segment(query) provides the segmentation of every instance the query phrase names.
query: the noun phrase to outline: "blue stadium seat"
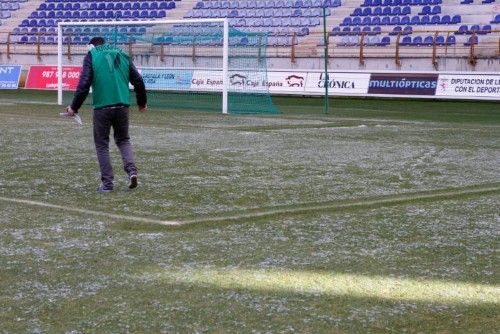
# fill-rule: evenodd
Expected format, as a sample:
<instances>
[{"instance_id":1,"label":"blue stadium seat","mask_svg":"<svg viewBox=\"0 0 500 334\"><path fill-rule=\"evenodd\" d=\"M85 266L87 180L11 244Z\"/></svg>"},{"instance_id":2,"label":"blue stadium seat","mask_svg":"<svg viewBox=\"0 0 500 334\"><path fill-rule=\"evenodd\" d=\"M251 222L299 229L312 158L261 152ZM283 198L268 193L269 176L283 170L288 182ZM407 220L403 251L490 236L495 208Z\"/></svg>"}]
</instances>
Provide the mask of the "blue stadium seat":
<instances>
[{"instance_id":1,"label":"blue stadium seat","mask_svg":"<svg viewBox=\"0 0 500 334\"><path fill-rule=\"evenodd\" d=\"M410 36L405 36L401 39L400 44L402 46L408 46L412 44L412 40Z\"/></svg>"},{"instance_id":2,"label":"blue stadium seat","mask_svg":"<svg viewBox=\"0 0 500 334\"><path fill-rule=\"evenodd\" d=\"M341 28L339 27L334 27L331 32L332 37L333 36L337 36L341 34Z\"/></svg>"},{"instance_id":3,"label":"blue stadium seat","mask_svg":"<svg viewBox=\"0 0 500 334\"><path fill-rule=\"evenodd\" d=\"M436 44L441 46L444 45L445 45L445 40L444 36L440 35L439 34L436 38L435 42Z\"/></svg>"},{"instance_id":4,"label":"blue stadium seat","mask_svg":"<svg viewBox=\"0 0 500 334\"><path fill-rule=\"evenodd\" d=\"M390 25L391 23L391 18L389 16L386 16L382 17L380 24L383 25Z\"/></svg>"},{"instance_id":5,"label":"blue stadium seat","mask_svg":"<svg viewBox=\"0 0 500 334\"><path fill-rule=\"evenodd\" d=\"M451 20L451 24L456 24L461 23L462 19L461 21L461 15L454 15Z\"/></svg>"},{"instance_id":6,"label":"blue stadium seat","mask_svg":"<svg viewBox=\"0 0 500 334\"><path fill-rule=\"evenodd\" d=\"M467 34L471 34L476 33L481 30L480 26L476 24L473 25L468 29Z\"/></svg>"},{"instance_id":7,"label":"blue stadium seat","mask_svg":"<svg viewBox=\"0 0 500 334\"><path fill-rule=\"evenodd\" d=\"M382 36L381 42L377 45L380 46L386 46L390 44L391 42L391 40L389 36L384 36L383 38Z\"/></svg>"},{"instance_id":8,"label":"blue stadium seat","mask_svg":"<svg viewBox=\"0 0 500 334\"><path fill-rule=\"evenodd\" d=\"M355 8L353 12L353 13L350 14L350 16L361 16L362 14L362 9L360 8Z\"/></svg>"},{"instance_id":9,"label":"blue stadium seat","mask_svg":"<svg viewBox=\"0 0 500 334\"><path fill-rule=\"evenodd\" d=\"M421 36L415 36L412 41L411 44L411 45L415 46L419 46L423 45L423 40Z\"/></svg>"},{"instance_id":10,"label":"blue stadium seat","mask_svg":"<svg viewBox=\"0 0 500 334\"><path fill-rule=\"evenodd\" d=\"M488 34L492 32L492 26L488 24L482 27L480 31L477 32L480 34Z\"/></svg>"},{"instance_id":11,"label":"blue stadium seat","mask_svg":"<svg viewBox=\"0 0 500 334\"><path fill-rule=\"evenodd\" d=\"M419 14L420 15L427 15L431 14L431 7L429 6L424 6Z\"/></svg>"},{"instance_id":12,"label":"blue stadium seat","mask_svg":"<svg viewBox=\"0 0 500 334\"><path fill-rule=\"evenodd\" d=\"M469 46L473 44L478 44L478 40L479 40L477 35L472 35L474 36L470 36L464 44L465 46Z\"/></svg>"},{"instance_id":13,"label":"blue stadium seat","mask_svg":"<svg viewBox=\"0 0 500 334\"><path fill-rule=\"evenodd\" d=\"M430 24L430 16L426 15L425 15L421 17L420 21L420 25L426 25Z\"/></svg>"},{"instance_id":14,"label":"blue stadium seat","mask_svg":"<svg viewBox=\"0 0 500 334\"><path fill-rule=\"evenodd\" d=\"M434 6L432 9L431 14L434 15L441 14L441 6L437 5L439 6Z\"/></svg>"},{"instance_id":15,"label":"blue stadium seat","mask_svg":"<svg viewBox=\"0 0 500 334\"><path fill-rule=\"evenodd\" d=\"M430 23L433 24L438 25L436 24L441 24L441 17L439 15L435 15L431 17L431 19Z\"/></svg>"},{"instance_id":16,"label":"blue stadium seat","mask_svg":"<svg viewBox=\"0 0 500 334\"><path fill-rule=\"evenodd\" d=\"M434 36L430 36L430 35L424 38L422 43L420 44L423 45L428 46L432 46L434 43Z\"/></svg>"},{"instance_id":17,"label":"blue stadium seat","mask_svg":"<svg viewBox=\"0 0 500 334\"><path fill-rule=\"evenodd\" d=\"M458 29L458 30L454 32L454 34L459 35L467 34L468 32L468 25L461 25Z\"/></svg>"},{"instance_id":18,"label":"blue stadium seat","mask_svg":"<svg viewBox=\"0 0 500 334\"><path fill-rule=\"evenodd\" d=\"M340 25L343 26L348 26L352 25L352 21L350 17L345 17L343 21Z\"/></svg>"},{"instance_id":19,"label":"blue stadium seat","mask_svg":"<svg viewBox=\"0 0 500 334\"><path fill-rule=\"evenodd\" d=\"M398 26L394 27L392 31L388 34L391 35L397 35L401 33L402 32L402 28L401 26Z\"/></svg>"}]
</instances>

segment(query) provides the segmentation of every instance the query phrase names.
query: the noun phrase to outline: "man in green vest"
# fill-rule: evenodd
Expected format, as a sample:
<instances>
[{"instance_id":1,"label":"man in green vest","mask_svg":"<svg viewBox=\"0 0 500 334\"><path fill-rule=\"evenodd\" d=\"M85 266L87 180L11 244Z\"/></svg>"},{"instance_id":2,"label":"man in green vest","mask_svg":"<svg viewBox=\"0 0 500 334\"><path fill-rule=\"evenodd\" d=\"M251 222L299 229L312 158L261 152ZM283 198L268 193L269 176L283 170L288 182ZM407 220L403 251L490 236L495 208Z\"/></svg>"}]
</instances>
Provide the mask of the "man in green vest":
<instances>
[{"instance_id":1,"label":"man in green vest","mask_svg":"<svg viewBox=\"0 0 500 334\"><path fill-rule=\"evenodd\" d=\"M109 151L109 140L111 127L113 129L113 137L122 157L123 167L129 178L128 189L135 189L138 184L137 168L135 162L129 135L129 114L130 98L129 81L134 87L137 103L140 112L145 112L147 103L147 97L144 82L129 56L118 47L106 43L103 37L93 37L88 44L89 50L83 61L83 66L78 85L71 105L67 107L68 117L77 114L92 86L93 108L93 133L96 152L101 174L101 183L97 190L101 192L109 192L113 190L113 182L114 178Z\"/></svg>"}]
</instances>

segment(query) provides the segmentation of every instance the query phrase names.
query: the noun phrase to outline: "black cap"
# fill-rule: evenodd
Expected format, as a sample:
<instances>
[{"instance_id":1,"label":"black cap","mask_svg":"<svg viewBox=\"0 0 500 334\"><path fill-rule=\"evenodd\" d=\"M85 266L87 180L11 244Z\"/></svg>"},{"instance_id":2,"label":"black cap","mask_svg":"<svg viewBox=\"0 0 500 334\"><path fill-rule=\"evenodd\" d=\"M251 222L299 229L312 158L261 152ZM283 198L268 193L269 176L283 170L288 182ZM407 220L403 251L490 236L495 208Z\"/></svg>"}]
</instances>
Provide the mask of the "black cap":
<instances>
[{"instance_id":1,"label":"black cap","mask_svg":"<svg viewBox=\"0 0 500 334\"><path fill-rule=\"evenodd\" d=\"M91 45L97 46L105 44L105 39L103 37L97 36L99 37L94 37L90 40L88 44L93 44Z\"/></svg>"}]
</instances>

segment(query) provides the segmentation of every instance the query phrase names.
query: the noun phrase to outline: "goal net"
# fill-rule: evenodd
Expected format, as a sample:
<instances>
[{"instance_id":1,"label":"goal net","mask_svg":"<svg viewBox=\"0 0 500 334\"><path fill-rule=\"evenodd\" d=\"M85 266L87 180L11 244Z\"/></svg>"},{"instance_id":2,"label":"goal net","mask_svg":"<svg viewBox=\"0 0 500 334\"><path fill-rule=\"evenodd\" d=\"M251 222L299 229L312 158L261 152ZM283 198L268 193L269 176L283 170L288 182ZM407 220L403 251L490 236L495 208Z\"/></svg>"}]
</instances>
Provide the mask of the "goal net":
<instances>
[{"instance_id":1,"label":"goal net","mask_svg":"<svg viewBox=\"0 0 500 334\"><path fill-rule=\"evenodd\" d=\"M75 86L66 82L65 68L81 66L84 56L88 53L87 45L91 37L102 36L107 43L116 45L128 53L143 76L148 94L148 106L174 110L184 109L228 113L278 113L277 108L272 102L267 83L267 68L266 57L267 33L244 32L230 27L226 19L201 19L197 20L155 21L73 22L60 22L58 26L58 104L70 104ZM135 96L131 93L131 105L135 104ZM91 103L91 98L87 98L87 103Z\"/></svg>"}]
</instances>

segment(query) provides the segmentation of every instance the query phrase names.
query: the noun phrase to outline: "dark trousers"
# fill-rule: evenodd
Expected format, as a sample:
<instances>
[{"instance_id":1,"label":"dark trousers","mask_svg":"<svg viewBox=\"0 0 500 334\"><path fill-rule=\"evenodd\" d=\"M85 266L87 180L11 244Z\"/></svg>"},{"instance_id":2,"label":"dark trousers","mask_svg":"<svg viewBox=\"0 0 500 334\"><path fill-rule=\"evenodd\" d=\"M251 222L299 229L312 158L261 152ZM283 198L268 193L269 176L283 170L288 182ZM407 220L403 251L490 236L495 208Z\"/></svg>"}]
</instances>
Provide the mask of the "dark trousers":
<instances>
[{"instance_id":1,"label":"dark trousers","mask_svg":"<svg viewBox=\"0 0 500 334\"><path fill-rule=\"evenodd\" d=\"M122 159L123 167L125 171L129 176L137 173L137 169L135 164L134 157L129 135L129 107L113 107L94 110L93 115L93 132L96 151L101 173L101 179L104 186L108 188L113 188L113 180L114 178L109 151L109 145L110 129L113 128L113 134L115 142L120 152Z\"/></svg>"}]
</instances>

